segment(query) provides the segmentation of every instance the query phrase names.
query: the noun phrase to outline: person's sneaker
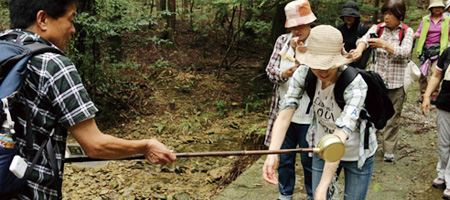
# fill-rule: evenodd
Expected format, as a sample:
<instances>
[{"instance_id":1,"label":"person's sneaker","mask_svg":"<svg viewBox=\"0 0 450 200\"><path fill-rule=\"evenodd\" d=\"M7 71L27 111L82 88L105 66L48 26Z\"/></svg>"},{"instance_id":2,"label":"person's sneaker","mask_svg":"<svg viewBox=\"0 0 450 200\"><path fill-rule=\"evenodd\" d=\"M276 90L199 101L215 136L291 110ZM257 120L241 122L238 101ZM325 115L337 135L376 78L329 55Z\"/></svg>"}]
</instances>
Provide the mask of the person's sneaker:
<instances>
[{"instance_id":1,"label":"person's sneaker","mask_svg":"<svg viewBox=\"0 0 450 200\"><path fill-rule=\"evenodd\" d=\"M392 153L385 153L384 156L384 161L387 162L393 162L394 160L394 154Z\"/></svg>"},{"instance_id":2,"label":"person's sneaker","mask_svg":"<svg viewBox=\"0 0 450 200\"><path fill-rule=\"evenodd\" d=\"M445 189L443 193L443 197L441 198L446 199L450 199L450 189L446 188L448 189Z\"/></svg>"},{"instance_id":3,"label":"person's sneaker","mask_svg":"<svg viewBox=\"0 0 450 200\"><path fill-rule=\"evenodd\" d=\"M445 180L441 178L435 178L432 184L433 187L439 189L444 189L446 187L445 182Z\"/></svg>"}]
</instances>

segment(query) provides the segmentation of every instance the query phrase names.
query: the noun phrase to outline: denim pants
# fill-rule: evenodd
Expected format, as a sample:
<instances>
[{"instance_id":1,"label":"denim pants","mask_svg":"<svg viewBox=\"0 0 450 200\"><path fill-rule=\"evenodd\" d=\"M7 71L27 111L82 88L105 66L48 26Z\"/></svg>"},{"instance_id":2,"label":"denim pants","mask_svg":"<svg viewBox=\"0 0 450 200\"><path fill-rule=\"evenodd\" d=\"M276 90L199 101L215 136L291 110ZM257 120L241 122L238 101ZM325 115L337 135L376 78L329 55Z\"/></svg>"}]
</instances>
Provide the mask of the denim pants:
<instances>
[{"instance_id":1,"label":"denim pants","mask_svg":"<svg viewBox=\"0 0 450 200\"><path fill-rule=\"evenodd\" d=\"M280 158L278 170L279 176L278 175L279 183L279 190L281 195L292 196L294 188L295 182L295 171L296 153L289 154L280 154ZM306 140L306 135L309 125L299 124L291 122L282 145L281 149L290 149L297 148L297 144L302 148L308 148L308 144ZM304 177L304 182L307 193L310 196L312 196L312 158L308 156L308 153L301 153L301 162L303 167Z\"/></svg>"},{"instance_id":2,"label":"denim pants","mask_svg":"<svg viewBox=\"0 0 450 200\"><path fill-rule=\"evenodd\" d=\"M357 166L357 161L341 161L338 168L336 172L338 178L342 168L344 169L345 183L345 187L344 200L361 200L365 199L371 180L374 167L374 160L375 156L370 156L372 157L367 158L364 164L360 170ZM313 160L313 194L320 183L321 176L323 171L324 161L315 154L314 153ZM332 191L334 188L332 183L328 190L327 199L330 199L334 192Z\"/></svg>"}]
</instances>

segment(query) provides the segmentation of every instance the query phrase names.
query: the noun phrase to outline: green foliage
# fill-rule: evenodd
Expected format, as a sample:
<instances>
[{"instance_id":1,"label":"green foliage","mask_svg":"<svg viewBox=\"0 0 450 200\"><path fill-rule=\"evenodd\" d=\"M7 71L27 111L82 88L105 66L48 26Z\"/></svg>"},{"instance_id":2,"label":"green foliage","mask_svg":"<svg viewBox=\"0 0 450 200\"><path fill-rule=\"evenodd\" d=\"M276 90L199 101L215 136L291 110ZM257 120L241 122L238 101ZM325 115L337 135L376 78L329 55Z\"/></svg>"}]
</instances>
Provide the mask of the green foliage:
<instances>
[{"instance_id":1,"label":"green foliage","mask_svg":"<svg viewBox=\"0 0 450 200\"><path fill-rule=\"evenodd\" d=\"M169 66L170 64L169 62L163 59L158 59L154 64L147 66L151 69L160 68L165 68Z\"/></svg>"},{"instance_id":2,"label":"green foliage","mask_svg":"<svg viewBox=\"0 0 450 200\"><path fill-rule=\"evenodd\" d=\"M186 134L195 132L199 132L203 131L203 127L200 120L196 118L192 120L186 119L183 120L175 126L175 130L173 131L177 131Z\"/></svg>"},{"instance_id":3,"label":"green foliage","mask_svg":"<svg viewBox=\"0 0 450 200\"><path fill-rule=\"evenodd\" d=\"M0 9L0 30L4 30L8 28L9 26L9 10L5 9Z\"/></svg>"},{"instance_id":4,"label":"green foliage","mask_svg":"<svg viewBox=\"0 0 450 200\"><path fill-rule=\"evenodd\" d=\"M175 88L176 89L180 92L185 93L190 93L190 92L194 85L194 81L192 80L187 80L189 81L184 81L176 85Z\"/></svg>"},{"instance_id":5,"label":"green foliage","mask_svg":"<svg viewBox=\"0 0 450 200\"><path fill-rule=\"evenodd\" d=\"M266 127L266 122L264 121L257 124L252 124L251 126L244 130L245 136L247 138L252 138L256 135L257 136L264 136L266 134L266 130L268 130L264 127Z\"/></svg>"},{"instance_id":6,"label":"green foliage","mask_svg":"<svg viewBox=\"0 0 450 200\"><path fill-rule=\"evenodd\" d=\"M153 123L153 126L157 128L157 132L160 133L161 133L164 128L166 127L167 123L167 121L162 121L164 122L157 123Z\"/></svg>"},{"instance_id":7,"label":"green foliage","mask_svg":"<svg viewBox=\"0 0 450 200\"><path fill-rule=\"evenodd\" d=\"M226 116L228 110L227 108L227 104L226 102L222 100L217 100L219 101L215 101L214 105L215 105L220 117L222 117Z\"/></svg>"},{"instance_id":8,"label":"green foliage","mask_svg":"<svg viewBox=\"0 0 450 200\"><path fill-rule=\"evenodd\" d=\"M132 88L132 90L137 88L128 82L130 77L125 76L118 70L131 69L136 69L140 67L138 64L126 61L122 62L121 60L123 48L122 39L125 33L132 33L141 30L141 27L145 26L152 22L151 18L148 11L134 1L118 0L94 0L92 10L78 10L79 14L76 17L75 21L77 29L77 33L70 47L71 58L79 69L81 75L86 84L85 85L95 103L102 111L113 110L120 108L127 108L129 99L117 94L120 91ZM158 41L155 39L148 41Z\"/></svg>"}]
</instances>

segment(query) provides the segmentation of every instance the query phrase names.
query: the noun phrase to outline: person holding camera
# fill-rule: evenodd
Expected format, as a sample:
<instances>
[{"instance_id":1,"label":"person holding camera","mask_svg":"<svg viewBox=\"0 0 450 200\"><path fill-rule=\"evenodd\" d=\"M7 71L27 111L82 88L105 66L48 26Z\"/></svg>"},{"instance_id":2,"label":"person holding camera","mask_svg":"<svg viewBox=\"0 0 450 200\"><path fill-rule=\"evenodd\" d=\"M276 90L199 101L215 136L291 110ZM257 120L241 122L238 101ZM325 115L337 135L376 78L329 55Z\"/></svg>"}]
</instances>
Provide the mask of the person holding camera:
<instances>
[{"instance_id":1,"label":"person holding camera","mask_svg":"<svg viewBox=\"0 0 450 200\"><path fill-rule=\"evenodd\" d=\"M370 70L380 74L386 84L389 91L388 95L394 106L395 112L394 116L388 121L386 126L380 132L385 161L390 162L394 161L394 155L398 140L399 123L403 104L406 94L404 90L404 79L405 69L408 62L408 58L412 48L414 31L401 22L405 19L406 9L405 3L401 0L387 0L383 5L381 9L385 21L377 25L373 25L365 35L357 41L357 48L350 51L357 59L361 58L362 52L366 49L370 47L374 48L374 59L370 64Z\"/></svg>"}]
</instances>

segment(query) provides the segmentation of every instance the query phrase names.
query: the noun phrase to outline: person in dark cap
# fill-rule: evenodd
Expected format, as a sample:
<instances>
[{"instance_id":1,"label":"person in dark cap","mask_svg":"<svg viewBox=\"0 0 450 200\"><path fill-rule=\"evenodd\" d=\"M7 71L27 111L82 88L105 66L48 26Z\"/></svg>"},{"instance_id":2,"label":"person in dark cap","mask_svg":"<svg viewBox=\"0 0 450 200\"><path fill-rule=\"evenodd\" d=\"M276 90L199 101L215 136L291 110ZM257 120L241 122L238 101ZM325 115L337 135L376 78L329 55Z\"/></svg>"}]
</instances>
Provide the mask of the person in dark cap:
<instances>
[{"instance_id":1,"label":"person in dark cap","mask_svg":"<svg viewBox=\"0 0 450 200\"><path fill-rule=\"evenodd\" d=\"M340 15L340 17L344 22L336 28L342 33L344 44L345 49L348 53L352 49L356 49L356 41L363 36L367 32L369 28L365 24L360 21L360 17L359 8L356 2L352 1L347 1L344 5ZM367 64L367 62L370 56L370 49L363 51L363 56L359 60L354 62L348 65L356 68L365 69Z\"/></svg>"}]
</instances>

